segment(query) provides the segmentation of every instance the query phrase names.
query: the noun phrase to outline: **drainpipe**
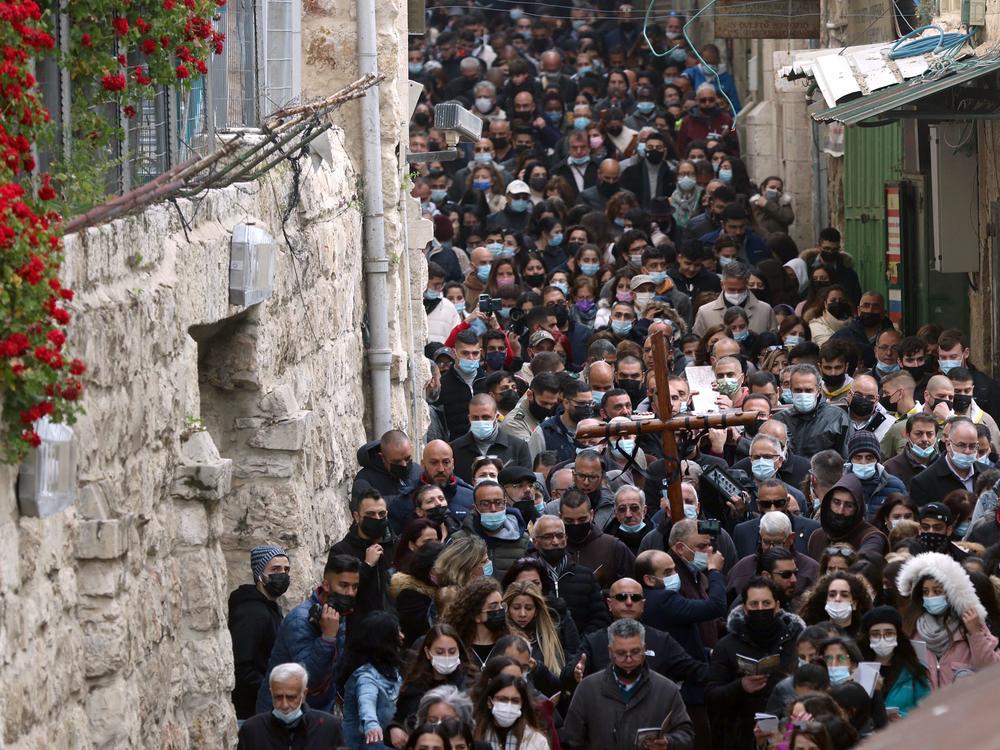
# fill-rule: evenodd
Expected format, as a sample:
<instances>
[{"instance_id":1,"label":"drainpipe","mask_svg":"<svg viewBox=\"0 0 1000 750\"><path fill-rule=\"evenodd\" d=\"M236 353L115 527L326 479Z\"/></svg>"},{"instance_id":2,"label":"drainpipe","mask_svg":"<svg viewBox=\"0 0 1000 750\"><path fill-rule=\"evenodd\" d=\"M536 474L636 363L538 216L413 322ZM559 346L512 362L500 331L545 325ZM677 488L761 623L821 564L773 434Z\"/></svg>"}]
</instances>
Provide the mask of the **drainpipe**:
<instances>
[{"instance_id":1,"label":"drainpipe","mask_svg":"<svg viewBox=\"0 0 1000 750\"><path fill-rule=\"evenodd\" d=\"M361 128L364 175L364 269L366 284L369 337L368 360L372 398L372 414L373 438L377 439L392 427L391 408L390 366L392 354L389 347L388 300L388 260L386 254L385 239L379 86L369 87L361 101ZM375 0L358 0L357 9L359 76L378 73Z\"/></svg>"}]
</instances>

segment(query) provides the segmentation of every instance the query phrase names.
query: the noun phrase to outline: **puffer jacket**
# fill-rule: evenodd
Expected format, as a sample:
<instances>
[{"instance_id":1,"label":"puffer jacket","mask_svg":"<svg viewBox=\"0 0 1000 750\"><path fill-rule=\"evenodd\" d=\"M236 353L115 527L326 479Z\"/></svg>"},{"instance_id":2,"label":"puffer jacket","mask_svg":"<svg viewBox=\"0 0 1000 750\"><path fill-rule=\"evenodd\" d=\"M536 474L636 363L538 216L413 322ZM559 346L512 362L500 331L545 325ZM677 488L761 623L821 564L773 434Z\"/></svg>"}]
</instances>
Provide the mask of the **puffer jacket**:
<instances>
[{"instance_id":1,"label":"puffer jacket","mask_svg":"<svg viewBox=\"0 0 1000 750\"><path fill-rule=\"evenodd\" d=\"M366 733L375 729L386 729L394 716L396 701L399 695L402 679L397 673L393 679L388 679L369 663L357 669L349 678L344 688L343 725L344 742L352 750L363 750L366 746L365 737Z\"/></svg>"},{"instance_id":2,"label":"puffer jacket","mask_svg":"<svg viewBox=\"0 0 1000 750\"><path fill-rule=\"evenodd\" d=\"M793 453L803 456L811 456L823 450L832 449L846 457L847 440L850 424L850 418L845 410L831 405L821 396L816 407L812 412L800 413L793 408L779 411L772 417L788 427L788 447Z\"/></svg>"},{"instance_id":3,"label":"puffer jacket","mask_svg":"<svg viewBox=\"0 0 1000 750\"><path fill-rule=\"evenodd\" d=\"M897 477L887 472L882 464L877 464L876 475L870 479L861 480L866 508L866 519L872 519L891 493L907 494L908 490L903 482ZM849 464L845 472L853 475L852 469Z\"/></svg>"},{"instance_id":4,"label":"puffer jacket","mask_svg":"<svg viewBox=\"0 0 1000 750\"><path fill-rule=\"evenodd\" d=\"M536 554L540 562L546 567L553 582L552 594L554 599L562 604L565 611L574 624L579 635L585 635L604 628L610 623L610 617L599 582L592 571L566 557L555 567L550 566L544 559Z\"/></svg>"},{"instance_id":5,"label":"puffer jacket","mask_svg":"<svg viewBox=\"0 0 1000 750\"><path fill-rule=\"evenodd\" d=\"M823 496L820 507L820 517L821 527L810 535L808 546L809 555L819 562L826 547L839 542L846 542L859 551L868 550L882 556L888 551L888 540L885 534L864 520L865 507L864 500L864 493L860 480L852 474L847 473ZM829 506L834 492L838 489L847 489L854 498L857 507L854 525L842 534L834 535L829 530L833 514Z\"/></svg>"},{"instance_id":6,"label":"puffer jacket","mask_svg":"<svg viewBox=\"0 0 1000 750\"><path fill-rule=\"evenodd\" d=\"M521 531L517 517L508 512L501 527L495 532L487 532L481 525L478 512L474 511L467 515L461 529L452 535L451 539L478 536L486 543L488 556L493 565L493 577L501 581L508 570L519 558L524 556L528 548L529 542L527 535Z\"/></svg>"},{"instance_id":7,"label":"puffer jacket","mask_svg":"<svg viewBox=\"0 0 1000 750\"><path fill-rule=\"evenodd\" d=\"M406 476L400 478L390 473L383 464L379 448L379 441L375 440L362 445L357 451L357 460L361 468L356 475L352 487L352 497L356 502L365 490L372 488L376 489L385 499L388 505L392 505L394 499L402 493L406 487L416 483L420 475L421 471L419 464L411 463Z\"/></svg>"}]
</instances>

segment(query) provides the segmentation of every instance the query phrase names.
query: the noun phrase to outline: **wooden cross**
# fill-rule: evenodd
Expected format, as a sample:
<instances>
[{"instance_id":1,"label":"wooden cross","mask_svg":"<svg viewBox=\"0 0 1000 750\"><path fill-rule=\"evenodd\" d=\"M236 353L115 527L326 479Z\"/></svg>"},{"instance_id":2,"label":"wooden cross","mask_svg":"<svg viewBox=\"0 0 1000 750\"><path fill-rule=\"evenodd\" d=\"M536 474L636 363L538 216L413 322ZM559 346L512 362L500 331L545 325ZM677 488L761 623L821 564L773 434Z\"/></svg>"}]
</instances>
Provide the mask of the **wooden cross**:
<instances>
[{"instance_id":1,"label":"wooden cross","mask_svg":"<svg viewBox=\"0 0 1000 750\"><path fill-rule=\"evenodd\" d=\"M660 419L633 421L617 421L613 424L604 424L578 429L576 438L601 438L609 440L630 435L657 433L661 435L665 473L668 480L668 492L671 520L676 522L684 519L681 485L680 459L675 435L676 431L726 427L752 424L758 417L758 412L708 414L704 415L688 414L681 417L673 417L668 379L667 362L666 335L664 331L658 331L650 337L657 390L656 398Z\"/></svg>"}]
</instances>

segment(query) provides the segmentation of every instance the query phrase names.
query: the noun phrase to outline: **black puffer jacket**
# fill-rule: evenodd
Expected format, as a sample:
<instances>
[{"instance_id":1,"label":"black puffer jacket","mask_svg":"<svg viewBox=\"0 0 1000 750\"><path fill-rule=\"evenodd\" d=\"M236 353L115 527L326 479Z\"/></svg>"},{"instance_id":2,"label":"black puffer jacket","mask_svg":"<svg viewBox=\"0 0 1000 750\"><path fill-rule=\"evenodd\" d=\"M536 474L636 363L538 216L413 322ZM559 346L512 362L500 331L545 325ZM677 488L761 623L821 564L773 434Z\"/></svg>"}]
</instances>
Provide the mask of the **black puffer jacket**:
<instances>
[{"instance_id":1,"label":"black puffer jacket","mask_svg":"<svg viewBox=\"0 0 1000 750\"><path fill-rule=\"evenodd\" d=\"M835 450L845 457L847 441L850 425L850 419L845 409L831 405L821 396L816 407L812 412L800 413L793 409L781 410L774 415L774 419L785 424L789 435L788 443L791 450L800 456L811 456L821 451L829 449Z\"/></svg>"},{"instance_id":2,"label":"black puffer jacket","mask_svg":"<svg viewBox=\"0 0 1000 750\"><path fill-rule=\"evenodd\" d=\"M390 570L395 550L396 538L387 527L381 540L372 540L362 539L358 532L358 525L353 522L346 536L331 548L330 553L347 555L361 561L358 592L353 617L358 622L366 614L377 609L393 610L394 606L390 596ZM367 547L379 543L384 551L374 567L369 567L365 561Z\"/></svg>"},{"instance_id":3,"label":"black puffer jacket","mask_svg":"<svg viewBox=\"0 0 1000 750\"><path fill-rule=\"evenodd\" d=\"M781 609L777 613L779 623L776 634L765 642L759 642L749 633L743 608L739 606L730 613L727 625L729 633L717 643L712 654L706 689L706 699L714 721L720 721L723 741L721 746L729 750L755 750L753 730L755 713L765 711L770 694L779 681L795 671L797 664L796 639L805 627L800 617ZM737 654L757 660L773 654L781 654L781 667L769 676L766 687L755 693L747 693L742 686L742 675L737 665Z\"/></svg>"},{"instance_id":4,"label":"black puffer jacket","mask_svg":"<svg viewBox=\"0 0 1000 750\"><path fill-rule=\"evenodd\" d=\"M277 603L269 599L252 584L244 584L231 593L229 599L229 626L233 647L235 671L235 686L231 696L239 719L246 719L254 715L258 690L266 675L269 658L283 616Z\"/></svg>"},{"instance_id":5,"label":"black puffer jacket","mask_svg":"<svg viewBox=\"0 0 1000 750\"><path fill-rule=\"evenodd\" d=\"M407 487L417 483L421 472L420 466L416 464L411 464L407 475L401 479L396 477L388 471L383 463L379 448L379 441L372 441L360 447L357 452L357 460L361 468L355 476L351 491L353 500L357 501L365 490L372 488L377 489L386 500L387 505L391 505L393 500Z\"/></svg>"},{"instance_id":6,"label":"black puffer jacket","mask_svg":"<svg viewBox=\"0 0 1000 750\"><path fill-rule=\"evenodd\" d=\"M554 598L564 601L569 614L576 626L577 630L581 637L589 633L607 626L610 622L610 616L606 608L600 584L591 570L564 558L563 563L555 569L549 568L550 574L554 580Z\"/></svg>"}]
</instances>

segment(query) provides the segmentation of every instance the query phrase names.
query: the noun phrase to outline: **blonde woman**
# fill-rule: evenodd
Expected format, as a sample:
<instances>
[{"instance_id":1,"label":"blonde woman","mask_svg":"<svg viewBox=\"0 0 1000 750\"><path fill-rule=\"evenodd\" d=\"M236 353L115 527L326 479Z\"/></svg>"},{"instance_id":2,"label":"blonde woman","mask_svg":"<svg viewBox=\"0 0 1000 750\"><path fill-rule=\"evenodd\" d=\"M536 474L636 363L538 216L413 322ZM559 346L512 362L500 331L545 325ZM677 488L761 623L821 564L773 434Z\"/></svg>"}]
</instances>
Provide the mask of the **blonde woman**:
<instances>
[{"instance_id":1,"label":"blonde woman","mask_svg":"<svg viewBox=\"0 0 1000 750\"><path fill-rule=\"evenodd\" d=\"M482 538L478 536L465 536L456 538L447 545L438 557L431 571L431 579L439 587L435 604L438 613L442 613L453 600L457 591L471 581L484 575L484 569L490 561L488 557L486 546Z\"/></svg>"},{"instance_id":2,"label":"blonde woman","mask_svg":"<svg viewBox=\"0 0 1000 750\"><path fill-rule=\"evenodd\" d=\"M540 588L532 581L515 581L508 586L503 597L503 602L506 607L508 625L512 633L524 636L531 645L533 658L547 667L553 674L559 674L565 664L565 655L557 629Z\"/></svg>"}]
</instances>

